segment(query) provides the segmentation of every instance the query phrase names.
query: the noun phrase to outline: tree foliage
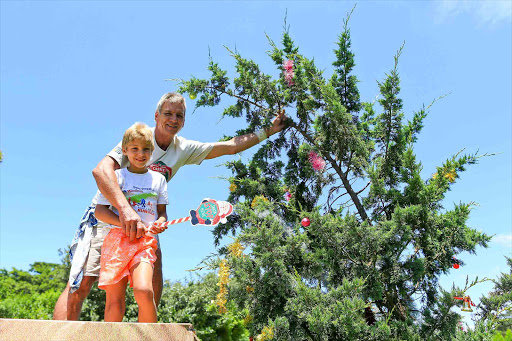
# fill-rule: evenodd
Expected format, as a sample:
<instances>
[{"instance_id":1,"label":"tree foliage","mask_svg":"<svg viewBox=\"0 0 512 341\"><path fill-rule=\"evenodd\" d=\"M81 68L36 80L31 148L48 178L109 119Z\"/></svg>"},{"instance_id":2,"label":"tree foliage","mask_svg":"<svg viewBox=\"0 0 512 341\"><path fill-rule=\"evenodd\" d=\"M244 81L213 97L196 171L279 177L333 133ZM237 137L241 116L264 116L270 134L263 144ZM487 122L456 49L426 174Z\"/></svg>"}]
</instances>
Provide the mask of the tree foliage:
<instances>
[{"instance_id":1,"label":"tree foliage","mask_svg":"<svg viewBox=\"0 0 512 341\"><path fill-rule=\"evenodd\" d=\"M192 323L197 334L201 340L247 340L249 335L244 322L245 312L239 311L232 305L228 314L219 314L214 303L216 295L216 277L214 273L210 273L186 283L165 281L161 301L158 312L159 322L174 323ZM58 298L65 286L69 276L69 260L68 253L59 251L63 257L61 264L38 262L31 265L29 271L0 269L0 318L47 319L52 319L53 309ZM105 291L98 289L96 284L83 304L80 320L89 321L103 321L105 305ZM126 312L123 321L128 322L136 322L138 317L138 308L131 289L127 289Z\"/></svg>"},{"instance_id":2,"label":"tree foliage","mask_svg":"<svg viewBox=\"0 0 512 341\"><path fill-rule=\"evenodd\" d=\"M235 62L236 76L231 80L220 66L210 58L210 78L183 80L179 91L198 95L196 107L219 105L224 98L229 102L222 116L245 117L249 127L236 133L241 134L269 126L274 114L286 108L288 127L275 138L266 141L248 162L240 160L227 162L227 167L232 171L229 201L237 204L235 213L227 224L217 226L214 231L216 244L230 232L248 251L243 255L235 256L223 248L231 269L228 300L249 311L252 321L249 326L251 334L262 339L295 340L450 339L455 336L460 315L450 310L455 304L452 293L441 290L438 283L441 275L449 273L453 257L463 252L475 253L477 246L487 247L490 237L468 226L467 221L474 203L460 203L448 208L443 207L443 199L469 165L475 164L482 155L457 153L440 164L433 175L424 176L422 164L416 158L414 148L431 104L409 115L404 114L398 64L403 45L395 55L391 70L378 84L380 99L375 103L361 101L356 76L352 74L355 63L348 23L349 15L345 21L334 53L333 72L329 77L313 60L301 54L286 25L280 47L268 37L271 48L268 54L277 69L266 74L256 62L230 50ZM310 218L310 226L301 226L301 219Z\"/></svg>"},{"instance_id":3,"label":"tree foliage","mask_svg":"<svg viewBox=\"0 0 512 341\"><path fill-rule=\"evenodd\" d=\"M54 306L59 296L66 284L69 272L65 255L62 264L39 262L33 263L28 271L19 270L14 268L10 271L4 269L0 269L0 317L9 318L42 319L51 319ZM59 250L61 256L66 254Z\"/></svg>"}]
</instances>

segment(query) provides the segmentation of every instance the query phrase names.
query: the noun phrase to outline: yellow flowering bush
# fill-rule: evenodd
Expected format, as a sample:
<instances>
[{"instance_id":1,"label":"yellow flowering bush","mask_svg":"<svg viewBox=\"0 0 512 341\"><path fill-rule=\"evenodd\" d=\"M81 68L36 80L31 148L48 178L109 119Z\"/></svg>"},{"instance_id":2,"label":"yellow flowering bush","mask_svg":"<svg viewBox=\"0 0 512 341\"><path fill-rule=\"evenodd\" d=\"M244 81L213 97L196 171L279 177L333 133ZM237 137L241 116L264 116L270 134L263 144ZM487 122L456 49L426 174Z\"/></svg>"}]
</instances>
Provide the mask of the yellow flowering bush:
<instances>
[{"instance_id":1,"label":"yellow flowering bush","mask_svg":"<svg viewBox=\"0 0 512 341\"><path fill-rule=\"evenodd\" d=\"M262 202L269 202L269 200L265 197L262 195L258 195L257 197L256 195L251 203L251 208L253 209L259 204Z\"/></svg>"},{"instance_id":2,"label":"yellow flowering bush","mask_svg":"<svg viewBox=\"0 0 512 341\"><path fill-rule=\"evenodd\" d=\"M271 327L265 326L262 330L260 334L257 336L256 340L259 341L272 340L274 337L273 329Z\"/></svg>"},{"instance_id":3,"label":"yellow flowering bush","mask_svg":"<svg viewBox=\"0 0 512 341\"><path fill-rule=\"evenodd\" d=\"M228 250L230 255L236 258L241 257L243 254L244 247L243 246L240 242L239 240L234 240L236 241L232 243L227 246Z\"/></svg>"},{"instance_id":4,"label":"yellow flowering bush","mask_svg":"<svg viewBox=\"0 0 512 341\"><path fill-rule=\"evenodd\" d=\"M227 285L229 281L229 263L225 259L220 262L219 267L219 281L217 285L220 287L219 292L217 295L216 304L218 308L219 313L222 314L226 312L227 295L228 293L227 289Z\"/></svg>"},{"instance_id":5,"label":"yellow flowering bush","mask_svg":"<svg viewBox=\"0 0 512 341\"><path fill-rule=\"evenodd\" d=\"M229 187L230 192L234 192L237 188L239 186L235 185L237 184L231 183Z\"/></svg>"}]
</instances>

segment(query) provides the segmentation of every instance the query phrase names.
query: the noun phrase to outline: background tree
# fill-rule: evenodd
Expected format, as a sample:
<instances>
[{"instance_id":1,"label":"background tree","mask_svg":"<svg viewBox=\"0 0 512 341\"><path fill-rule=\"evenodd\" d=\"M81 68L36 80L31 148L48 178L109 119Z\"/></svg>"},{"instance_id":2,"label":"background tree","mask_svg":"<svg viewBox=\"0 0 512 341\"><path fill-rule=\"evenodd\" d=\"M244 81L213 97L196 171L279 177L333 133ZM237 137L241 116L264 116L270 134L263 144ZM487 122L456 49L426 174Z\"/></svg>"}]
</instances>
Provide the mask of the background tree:
<instances>
[{"instance_id":1,"label":"background tree","mask_svg":"<svg viewBox=\"0 0 512 341\"><path fill-rule=\"evenodd\" d=\"M466 225L473 203L460 203L451 208L443 207L442 200L467 166L476 163L482 155L457 153L439 165L432 176L421 178L422 166L414 154L414 147L430 106L423 106L406 121L402 103L398 63L403 46L398 50L391 70L378 85L380 92L379 104L360 101L356 77L351 73L355 64L348 24L349 15L345 21L335 54L333 74L329 77L310 59L300 54L289 33L286 21L280 48L269 38L271 49L268 54L277 68L274 76L264 73L255 62L229 50L235 61L236 76L232 79L211 58L208 68L212 73L209 79L192 78L182 82L180 91L199 96L195 107L218 105L223 97L231 98L222 116L245 117L249 126L238 134L269 126L274 113L286 108L289 128L271 140L266 141L247 163L240 160L228 162L227 166L232 172L229 201L237 203L236 212L227 225L218 225L214 231L216 245L228 232L237 236L235 244L248 248L244 256L220 249L226 255L232 276L229 285L229 302L236 302L239 308L248 310L252 320L249 326L251 334L262 339L296 340L375 339L433 339L454 337L460 317L449 310L455 303L450 294L439 290L439 276L450 271L453 256L465 251L474 253L477 246L486 247L490 237ZM300 223L306 216L310 222Z\"/></svg>"},{"instance_id":2,"label":"background tree","mask_svg":"<svg viewBox=\"0 0 512 341\"><path fill-rule=\"evenodd\" d=\"M248 332L245 319L247 312L239 310L232 303L228 314L220 314L214 302L217 294L216 277L214 273L209 273L202 277L198 276L195 280L173 282L166 280L164 284L161 303L158 312L159 322L174 323L192 323L197 334L201 340L248 340ZM54 306L68 279L70 266L68 250L59 250L62 262L61 264L38 262L31 265L29 271L0 269L0 318L47 319L52 319ZM105 291L98 288L96 283L83 305L80 320L85 321L103 321L105 305ZM126 313L122 321L129 322L136 322L138 318L138 308L131 289L127 289Z\"/></svg>"},{"instance_id":3,"label":"background tree","mask_svg":"<svg viewBox=\"0 0 512 341\"><path fill-rule=\"evenodd\" d=\"M65 286L69 275L69 259L66 252L59 250L59 252L62 257L62 264L39 262L33 263L28 271L19 270L14 268L10 271L4 269L0 269L0 317L7 318L48 319L52 318L53 309L58 298Z\"/></svg>"}]
</instances>

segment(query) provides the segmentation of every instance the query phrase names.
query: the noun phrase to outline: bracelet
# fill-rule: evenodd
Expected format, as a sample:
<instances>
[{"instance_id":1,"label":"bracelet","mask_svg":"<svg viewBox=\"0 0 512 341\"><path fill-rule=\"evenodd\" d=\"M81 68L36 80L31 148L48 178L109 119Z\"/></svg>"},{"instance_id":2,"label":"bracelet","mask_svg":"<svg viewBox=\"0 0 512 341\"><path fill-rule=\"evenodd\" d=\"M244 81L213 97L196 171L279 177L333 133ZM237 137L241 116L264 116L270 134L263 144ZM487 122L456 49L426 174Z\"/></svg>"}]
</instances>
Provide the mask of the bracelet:
<instances>
[{"instance_id":1,"label":"bracelet","mask_svg":"<svg viewBox=\"0 0 512 341\"><path fill-rule=\"evenodd\" d=\"M264 129L260 129L255 132L255 133L259 140L259 142L261 142L266 139L268 138L268 137Z\"/></svg>"}]
</instances>

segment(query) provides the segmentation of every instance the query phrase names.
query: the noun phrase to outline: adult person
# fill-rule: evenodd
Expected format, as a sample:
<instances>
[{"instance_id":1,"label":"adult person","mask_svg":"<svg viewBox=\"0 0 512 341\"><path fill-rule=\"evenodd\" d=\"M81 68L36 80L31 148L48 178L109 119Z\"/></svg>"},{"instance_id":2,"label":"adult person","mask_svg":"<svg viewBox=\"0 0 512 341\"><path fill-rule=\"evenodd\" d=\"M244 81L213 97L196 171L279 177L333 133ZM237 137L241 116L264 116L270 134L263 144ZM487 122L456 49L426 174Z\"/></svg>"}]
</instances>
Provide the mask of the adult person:
<instances>
[{"instance_id":1,"label":"adult person","mask_svg":"<svg viewBox=\"0 0 512 341\"><path fill-rule=\"evenodd\" d=\"M155 113L155 119L156 125L153 131L155 146L155 150L149 163L149 168L163 174L168 182L174 176L181 166L189 164L199 164L205 159L211 159L226 155L231 155L248 149L283 129L285 120L284 111L278 113L270 128L235 137L228 141L209 143L204 143L188 140L177 135L185 123L186 105L185 98L177 93L165 93L159 101ZM70 280L56 303L53 316L53 320L78 320L80 315L83 302L88 295L99 274L99 257L103 235L102 231L107 229L98 226L94 215L95 199L93 203L84 216L75 237L82 237L82 249L75 250L72 266ZM106 199L118 210L122 229L131 240L144 236L144 226L138 214L133 210L120 189L115 174L115 170L127 166L127 161L123 157L119 144L102 159L93 171L98 188ZM163 286L162 265L162 254L159 247L156 253L157 259L154 265L153 285L155 297L155 302L158 308ZM76 263L80 263L78 267L80 272L76 272ZM90 239L83 239L84 234Z\"/></svg>"}]
</instances>

